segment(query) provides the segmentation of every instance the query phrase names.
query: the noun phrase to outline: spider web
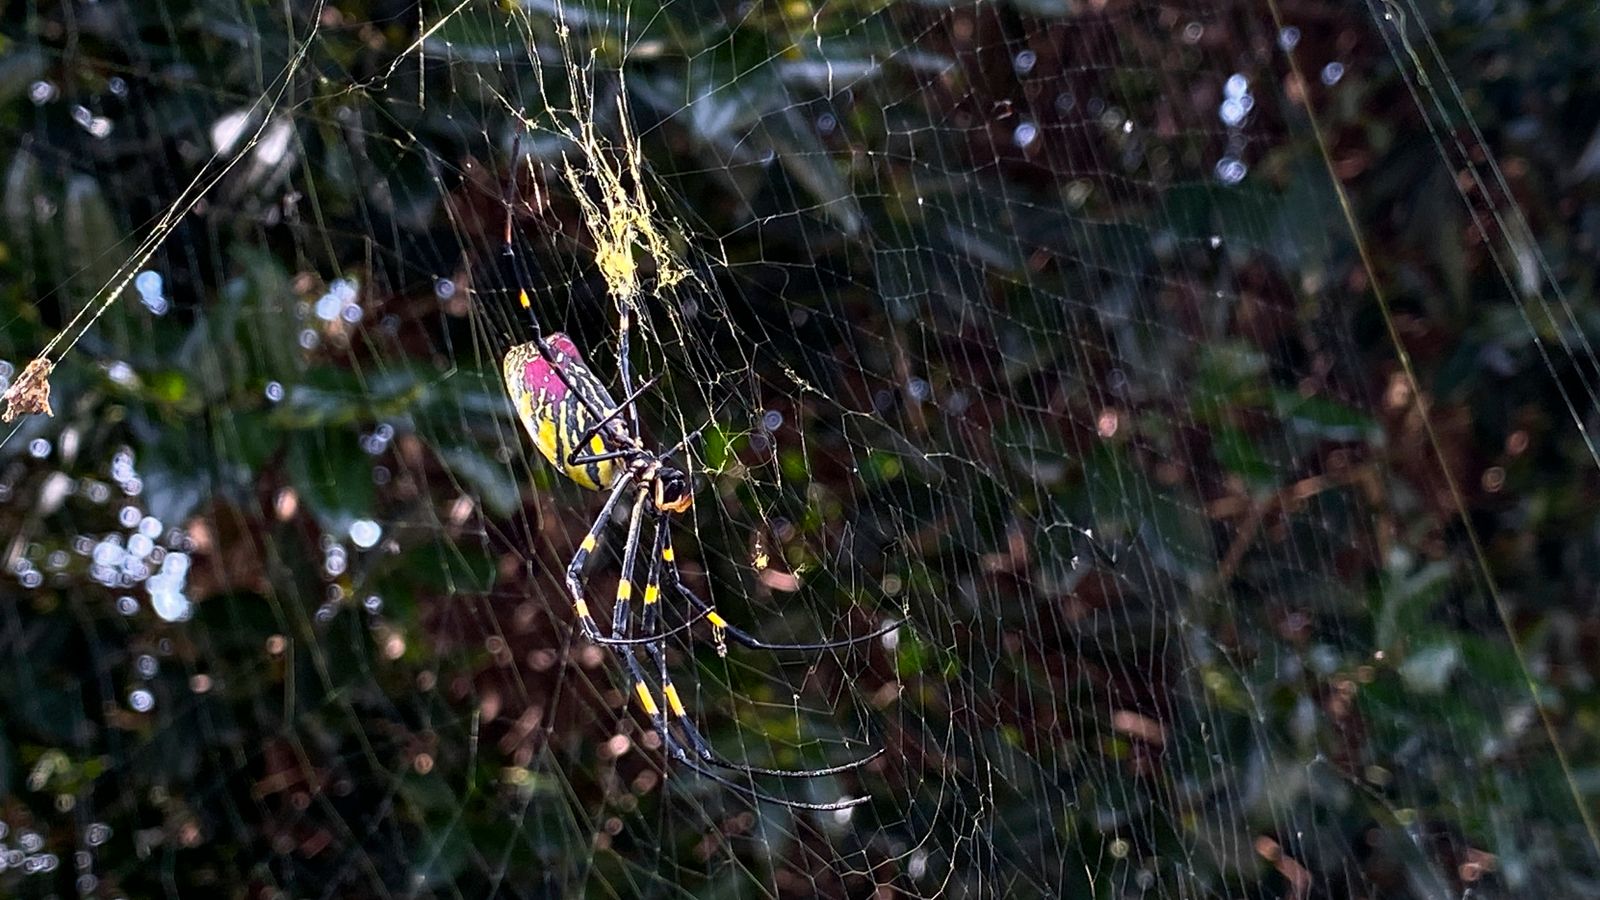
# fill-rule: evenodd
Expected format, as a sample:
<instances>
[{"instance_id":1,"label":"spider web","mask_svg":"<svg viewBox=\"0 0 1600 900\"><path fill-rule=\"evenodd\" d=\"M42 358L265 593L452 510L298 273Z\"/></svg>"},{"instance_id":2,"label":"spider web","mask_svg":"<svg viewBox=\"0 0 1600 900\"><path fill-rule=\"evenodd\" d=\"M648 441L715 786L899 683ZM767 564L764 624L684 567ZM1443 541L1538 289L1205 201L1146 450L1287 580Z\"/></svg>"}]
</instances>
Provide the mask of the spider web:
<instances>
[{"instance_id":1,"label":"spider web","mask_svg":"<svg viewBox=\"0 0 1600 900\"><path fill-rule=\"evenodd\" d=\"M16 298L0 338L14 380L36 354L49 360L53 415L20 418L0 446L6 548L0 681L0 890L21 896L993 896L1330 897L1587 896L1600 876L1592 806L1595 706L1584 656L1595 561L1586 476L1570 497L1540 472L1600 470L1589 436L1599 379L1583 282L1548 248L1561 220L1526 216L1473 95L1459 41L1494 34L1510 11L1329 4L867 4L289 3L166 1L5 10L5 289ZM562 480L531 447L498 381L501 355L532 335L518 287L547 331L566 331L619 398L619 319L627 312L646 442L682 450L697 502L673 531L685 581L735 624L770 642L834 640L902 622L880 638L813 654L718 651L704 623L666 638L675 683L713 746L735 762L808 769L884 752L857 771L789 782L729 773L730 780L805 803L870 798L840 813L789 810L668 761L613 655L578 634L560 578L602 499ZM589 602L608 625L625 525L618 517L589 573ZM669 629L693 613L668 591Z\"/></svg>"}]
</instances>

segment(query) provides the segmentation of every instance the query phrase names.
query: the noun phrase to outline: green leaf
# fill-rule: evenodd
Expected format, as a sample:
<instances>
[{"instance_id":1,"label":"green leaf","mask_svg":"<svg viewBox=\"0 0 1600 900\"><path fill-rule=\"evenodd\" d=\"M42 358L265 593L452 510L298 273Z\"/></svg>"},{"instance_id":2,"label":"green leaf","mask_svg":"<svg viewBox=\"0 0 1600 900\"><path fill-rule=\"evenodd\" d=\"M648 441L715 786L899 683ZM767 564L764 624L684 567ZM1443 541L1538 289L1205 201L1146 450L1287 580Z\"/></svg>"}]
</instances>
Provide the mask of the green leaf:
<instances>
[{"instance_id":1,"label":"green leaf","mask_svg":"<svg viewBox=\"0 0 1600 900\"><path fill-rule=\"evenodd\" d=\"M1229 471L1238 475L1253 486L1264 487L1277 485L1279 478L1279 471L1245 431L1230 426L1222 425L1213 429L1212 452L1219 464Z\"/></svg>"},{"instance_id":2,"label":"green leaf","mask_svg":"<svg viewBox=\"0 0 1600 900\"><path fill-rule=\"evenodd\" d=\"M1413 692L1424 694L1440 694L1446 689L1452 676L1462 662L1462 651L1454 642L1447 641L1431 644L1409 654L1399 668L1399 674Z\"/></svg>"},{"instance_id":3,"label":"green leaf","mask_svg":"<svg viewBox=\"0 0 1600 900\"><path fill-rule=\"evenodd\" d=\"M1364 441L1376 442L1381 440L1381 433L1373 419L1365 414L1331 399L1318 395L1307 397L1289 390L1275 389L1272 395L1277 415L1290 423L1297 430L1308 435L1341 442Z\"/></svg>"},{"instance_id":4,"label":"green leaf","mask_svg":"<svg viewBox=\"0 0 1600 900\"><path fill-rule=\"evenodd\" d=\"M361 450L353 434L337 430L316 430L292 436L288 443L289 450L286 463L290 480L323 529L341 540L347 535L350 525L358 518L371 517L375 503L371 458Z\"/></svg>"},{"instance_id":5,"label":"green leaf","mask_svg":"<svg viewBox=\"0 0 1600 900\"><path fill-rule=\"evenodd\" d=\"M520 489L509 466L493 459L473 446L439 448L436 452L453 473L465 483L472 495L477 498L497 517L509 518L521 507Z\"/></svg>"},{"instance_id":6,"label":"green leaf","mask_svg":"<svg viewBox=\"0 0 1600 900\"><path fill-rule=\"evenodd\" d=\"M284 399L274 410L274 424L284 428L317 428L334 425L350 425L401 416L426 402L430 395L431 380L420 370L408 367L393 367L364 380L348 371L325 368L308 373L304 381L289 387Z\"/></svg>"},{"instance_id":7,"label":"green leaf","mask_svg":"<svg viewBox=\"0 0 1600 900\"><path fill-rule=\"evenodd\" d=\"M74 267L76 294L85 302L103 288L116 273L121 259L120 236L111 208L97 179L87 175L75 175L67 181L64 214L65 243Z\"/></svg>"}]
</instances>

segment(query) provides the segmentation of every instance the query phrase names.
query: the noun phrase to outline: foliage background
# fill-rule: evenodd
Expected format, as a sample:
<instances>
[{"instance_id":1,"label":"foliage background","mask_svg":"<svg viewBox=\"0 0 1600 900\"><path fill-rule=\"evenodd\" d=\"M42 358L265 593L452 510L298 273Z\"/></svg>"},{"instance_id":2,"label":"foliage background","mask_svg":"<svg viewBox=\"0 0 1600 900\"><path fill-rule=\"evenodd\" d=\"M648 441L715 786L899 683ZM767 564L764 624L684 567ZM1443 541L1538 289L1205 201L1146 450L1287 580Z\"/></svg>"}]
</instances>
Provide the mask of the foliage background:
<instances>
[{"instance_id":1,"label":"foliage background","mask_svg":"<svg viewBox=\"0 0 1600 900\"><path fill-rule=\"evenodd\" d=\"M0 350L16 372L157 232L164 315L128 286L55 370L56 417L23 419L0 450L0 522L7 537L0 601L0 893L18 896L450 896L932 894L1417 897L1594 895L1600 851L1581 813L1600 783L1596 510L1594 304L1598 20L1589 4L1053 4L673 4L632 10L624 45L620 9L564 5L605 97L626 90L660 207L680 221L715 314L642 352L667 378L646 412L657 423L703 422L732 393L704 453L728 523L702 522L693 542L715 583L754 583L748 535L769 526L783 564L817 574L812 610L752 587L718 595L732 617L781 636L825 624L861 630L900 610L859 585L901 584L910 623L899 644L823 659L792 706L776 662L748 658L730 671L700 652L698 707L717 743L795 765L817 756L817 734L862 738L890 750L857 784L874 803L826 827L676 779L663 790L648 739L621 708L604 657L573 638L551 573L574 547L592 505L528 461L495 378L496 343L515 333L493 258L513 117L502 99L536 96L525 33L550 47L550 8L472 4L423 37L455 4L167 1L7 4L0 11L0 128L5 132ZM560 322L587 347L611 346L609 311L571 192L553 176L516 223ZM97 569L142 532L153 545L188 558L185 622L156 616L150 579ZM1246 126L1224 128L1216 112L1235 71L1255 90ZM316 317L341 276L360 284L358 321ZM358 521L378 524L384 543L364 553L345 540ZM817 64L868 74L830 95ZM255 141L213 156L227 117ZM208 188L170 227L158 222L195 183ZM559 108L566 70L549 58L541 68ZM778 410L770 435L739 423ZM607 755L618 732L644 748ZM1223 185L1222 158L1250 173Z\"/></svg>"}]
</instances>

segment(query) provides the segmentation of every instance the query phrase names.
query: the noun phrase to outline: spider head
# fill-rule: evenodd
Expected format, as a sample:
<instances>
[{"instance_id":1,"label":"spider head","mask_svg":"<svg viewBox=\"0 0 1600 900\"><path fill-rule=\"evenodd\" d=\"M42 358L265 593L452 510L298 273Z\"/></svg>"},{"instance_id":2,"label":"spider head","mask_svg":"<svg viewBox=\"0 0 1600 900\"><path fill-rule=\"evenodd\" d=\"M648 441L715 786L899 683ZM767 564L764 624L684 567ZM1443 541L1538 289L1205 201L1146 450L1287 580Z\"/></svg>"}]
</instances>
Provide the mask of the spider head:
<instances>
[{"instance_id":1,"label":"spider head","mask_svg":"<svg viewBox=\"0 0 1600 900\"><path fill-rule=\"evenodd\" d=\"M657 471L653 483L653 503L657 510L669 514L680 514L687 511L693 504L693 494L687 477L684 472L669 465L661 465Z\"/></svg>"}]
</instances>

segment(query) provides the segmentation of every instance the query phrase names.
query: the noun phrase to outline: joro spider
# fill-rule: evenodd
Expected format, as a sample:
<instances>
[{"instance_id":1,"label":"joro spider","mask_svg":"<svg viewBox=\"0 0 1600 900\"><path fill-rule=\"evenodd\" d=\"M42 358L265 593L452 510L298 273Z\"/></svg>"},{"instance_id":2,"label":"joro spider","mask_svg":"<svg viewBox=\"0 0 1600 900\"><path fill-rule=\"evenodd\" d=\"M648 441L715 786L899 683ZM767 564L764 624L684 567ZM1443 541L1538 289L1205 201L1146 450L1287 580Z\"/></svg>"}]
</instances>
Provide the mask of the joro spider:
<instances>
[{"instance_id":1,"label":"joro spider","mask_svg":"<svg viewBox=\"0 0 1600 900\"><path fill-rule=\"evenodd\" d=\"M654 383L653 379L634 389L629 357L630 317L625 308L620 315L618 366L624 402L616 403L566 334L544 332L525 289L518 288L518 299L533 325L534 339L511 348L503 359L503 378L519 419L544 457L565 477L588 490L610 493L565 571L565 582L582 632L589 641L607 647L622 660L638 705L650 718L669 755L698 774L761 800L793 808L824 811L848 808L867 801L868 796L831 803L811 803L780 798L734 781L715 770L790 778L814 778L856 769L882 754L882 750L842 765L806 770L777 769L731 762L714 751L689 715L672 680L664 650L666 638L704 618L711 625L719 654L726 654L726 637L750 648L771 651L823 651L872 640L899 626L893 621L871 633L835 641L789 644L765 642L726 621L711 604L681 582L672 541L672 524L693 506L693 490L688 476L671 459L699 435L693 432L669 450L651 451L642 442L637 401ZM633 499L615 601L611 636L601 633L585 598L585 567L609 524L615 507L631 494ZM631 601L644 518L653 519L654 537L642 599L641 634L632 635ZM660 605L664 574L666 585L696 610L672 631L662 631ZM635 650L643 648L658 669L659 703ZM508 223L505 252L515 268Z\"/></svg>"}]
</instances>

